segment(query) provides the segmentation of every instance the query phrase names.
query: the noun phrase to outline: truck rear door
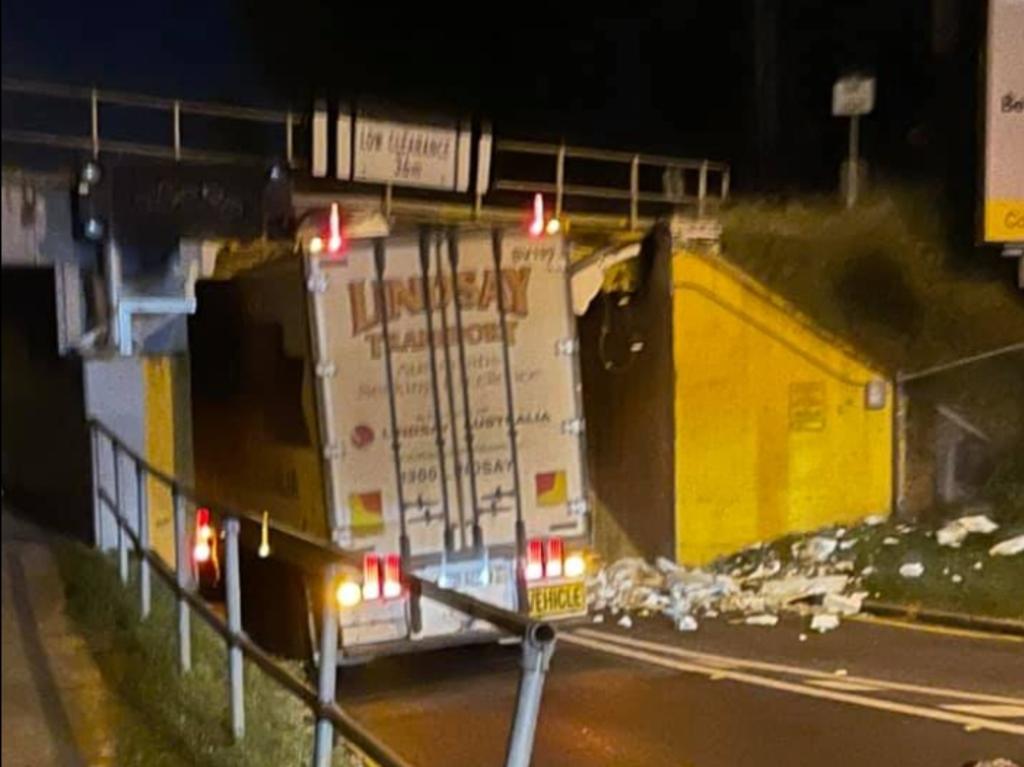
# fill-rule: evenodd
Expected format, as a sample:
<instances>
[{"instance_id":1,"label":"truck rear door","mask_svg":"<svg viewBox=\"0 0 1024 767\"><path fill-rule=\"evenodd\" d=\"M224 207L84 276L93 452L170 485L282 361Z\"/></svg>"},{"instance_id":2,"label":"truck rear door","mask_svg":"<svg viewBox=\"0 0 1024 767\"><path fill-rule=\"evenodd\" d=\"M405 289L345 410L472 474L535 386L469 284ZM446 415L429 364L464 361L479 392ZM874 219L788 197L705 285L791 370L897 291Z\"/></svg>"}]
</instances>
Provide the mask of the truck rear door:
<instances>
[{"instance_id":1,"label":"truck rear door","mask_svg":"<svg viewBox=\"0 0 1024 767\"><path fill-rule=\"evenodd\" d=\"M532 238L507 231L501 238L497 261L494 232L432 229L379 241L356 241L343 258L315 257L311 270L315 338L328 479L328 504L336 541L343 546L399 552L404 526L412 558L471 550L476 542L489 549L514 546L518 503L528 536L578 537L586 533L586 498L574 320L569 305L566 270L567 248L561 237ZM508 397L502 339L507 339L511 393ZM512 412L517 450L514 460L508 424ZM391 423L397 424L397 450Z\"/></svg>"}]
</instances>

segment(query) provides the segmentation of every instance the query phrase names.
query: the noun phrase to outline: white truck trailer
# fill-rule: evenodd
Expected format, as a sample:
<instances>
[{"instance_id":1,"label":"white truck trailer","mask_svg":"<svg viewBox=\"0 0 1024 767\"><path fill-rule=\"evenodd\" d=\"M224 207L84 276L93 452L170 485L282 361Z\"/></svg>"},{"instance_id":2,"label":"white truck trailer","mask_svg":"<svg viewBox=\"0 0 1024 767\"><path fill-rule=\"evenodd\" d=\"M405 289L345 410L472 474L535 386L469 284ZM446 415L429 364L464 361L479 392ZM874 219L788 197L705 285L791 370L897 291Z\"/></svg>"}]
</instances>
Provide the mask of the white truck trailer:
<instances>
[{"instance_id":1,"label":"white truck trailer","mask_svg":"<svg viewBox=\"0 0 1024 767\"><path fill-rule=\"evenodd\" d=\"M577 340L567 281L568 245L560 235L525 228L421 225L375 237L350 239L336 204L301 229L299 251L203 288L191 330L195 447L198 486L207 494L258 512L266 510L272 520L331 540L361 558L362 573L348 572L337 584L344 658L495 638L487 626L410 591L404 574L413 573L507 608L546 618L577 616L586 611L584 582L589 531ZM301 627L296 594L310 603L311 585L255 560L245 563L264 584L262 603L244 611L252 632L277 635L285 624Z\"/></svg>"}]
</instances>

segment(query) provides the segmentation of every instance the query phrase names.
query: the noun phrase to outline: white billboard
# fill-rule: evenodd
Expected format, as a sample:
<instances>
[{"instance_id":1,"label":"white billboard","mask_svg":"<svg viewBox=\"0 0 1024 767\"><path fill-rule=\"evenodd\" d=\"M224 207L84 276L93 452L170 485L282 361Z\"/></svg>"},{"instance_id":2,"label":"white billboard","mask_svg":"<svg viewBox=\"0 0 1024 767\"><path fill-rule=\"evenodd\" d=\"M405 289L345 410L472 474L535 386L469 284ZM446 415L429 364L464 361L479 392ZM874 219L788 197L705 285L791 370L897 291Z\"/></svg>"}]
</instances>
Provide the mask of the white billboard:
<instances>
[{"instance_id":1,"label":"white billboard","mask_svg":"<svg viewBox=\"0 0 1024 767\"><path fill-rule=\"evenodd\" d=\"M989 0L987 51L986 114L984 161L983 225L983 240L992 243L1024 243L1024 0Z\"/></svg>"}]
</instances>

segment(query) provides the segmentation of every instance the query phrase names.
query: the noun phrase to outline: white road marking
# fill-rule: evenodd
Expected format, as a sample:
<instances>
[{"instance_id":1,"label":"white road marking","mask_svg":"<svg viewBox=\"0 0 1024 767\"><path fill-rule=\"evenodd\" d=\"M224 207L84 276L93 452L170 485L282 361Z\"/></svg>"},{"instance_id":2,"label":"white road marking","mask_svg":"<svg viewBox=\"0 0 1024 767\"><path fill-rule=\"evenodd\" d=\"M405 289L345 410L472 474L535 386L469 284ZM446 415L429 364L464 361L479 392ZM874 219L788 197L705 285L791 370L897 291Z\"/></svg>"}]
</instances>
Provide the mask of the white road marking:
<instances>
[{"instance_id":1,"label":"white road marking","mask_svg":"<svg viewBox=\"0 0 1024 767\"><path fill-rule=\"evenodd\" d=\"M834 679L834 673L784 664L725 656L684 649L679 647L583 628L573 633L600 641L609 641L631 647L663 653L703 663L732 668L744 668L809 678ZM847 675L845 680L890 690L908 692L942 698L1005 705L1024 705L1024 699L998 695L883 680L867 677Z\"/></svg>"},{"instance_id":2,"label":"white road marking","mask_svg":"<svg viewBox=\"0 0 1024 767\"><path fill-rule=\"evenodd\" d=\"M825 679L811 679L806 683L829 689L852 692L872 692L883 689L878 687L855 682Z\"/></svg>"},{"instance_id":3,"label":"white road marking","mask_svg":"<svg viewBox=\"0 0 1024 767\"><path fill-rule=\"evenodd\" d=\"M1024 707L1020 706L994 705L954 704L945 704L940 707L951 711L985 717L1000 718L1024 718Z\"/></svg>"},{"instance_id":4,"label":"white road marking","mask_svg":"<svg viewBox=\"0 0 1024 767\"><path fill-rule=\"evenodd\" d=\"M677 660L652 653L583 637L577 632L561 634L561 641L601 652L641 661L678 671L706 676L716 675L721 678L746 684L869 708L955 724L962 726L1024 736L1024 726L1000 721L946 711L940 709L879 699L853 693L830 690L738 671L725 670Z\"/></svg>"}]
</instances>

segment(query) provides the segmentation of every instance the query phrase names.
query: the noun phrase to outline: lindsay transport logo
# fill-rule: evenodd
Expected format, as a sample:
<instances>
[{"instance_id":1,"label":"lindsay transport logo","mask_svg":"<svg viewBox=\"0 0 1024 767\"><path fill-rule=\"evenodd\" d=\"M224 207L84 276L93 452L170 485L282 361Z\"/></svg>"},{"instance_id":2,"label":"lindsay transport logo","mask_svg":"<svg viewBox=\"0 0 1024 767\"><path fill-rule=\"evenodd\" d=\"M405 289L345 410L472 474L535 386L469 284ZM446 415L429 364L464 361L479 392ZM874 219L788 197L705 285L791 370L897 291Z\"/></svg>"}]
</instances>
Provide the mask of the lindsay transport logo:
<instances>
[{"instance_id":1,"label":"lindsay transport logo","mask_svg":"<svg viewBox=\"0 0 1024 767\"><path fill-rule=\"evenodd\" d=\"M501 332L497 311L499 281L494 270L459 271L456 281L449 276L431 280L431 306L435 309L446 309L453 300L453 286L457 291L462 312L485 311L493 313L493 320L463 323L463 339L467 345L501 342ZM364 336L369 344L372 358L379 358L383 352L383 335L380 330L381 318L380 295L373 280L356 280L348 284L352 337ZM424 303L421 277L389 277L384 282L384 295L389 325L406 317L423 317ZM517 324L516 318L525 318L529 315L528 292L531 267L518 267L501 270L501 283L510 346L515 344ZM393 353L422 351L427 347L427 330L423 327L401 330L390 326L389 341ZM438 327L434 328L435 344L457 344L457 328L450 322L446 334Z\"/></svg>"}]
</instances>

